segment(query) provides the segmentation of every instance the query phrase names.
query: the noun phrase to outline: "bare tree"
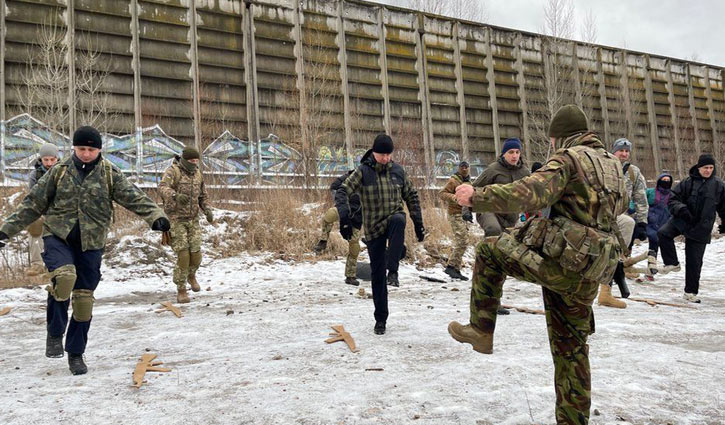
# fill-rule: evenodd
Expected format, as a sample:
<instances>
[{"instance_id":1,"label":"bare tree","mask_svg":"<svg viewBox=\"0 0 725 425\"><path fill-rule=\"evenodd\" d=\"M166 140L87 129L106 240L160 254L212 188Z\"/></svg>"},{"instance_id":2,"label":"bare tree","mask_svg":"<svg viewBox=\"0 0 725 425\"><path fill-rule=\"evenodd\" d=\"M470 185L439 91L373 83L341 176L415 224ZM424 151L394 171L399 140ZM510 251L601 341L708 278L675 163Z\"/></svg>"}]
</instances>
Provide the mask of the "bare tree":
<instances>
[{"instance_id":1,"label":"bare tree","mask_svg":"<svg viewBox=\"0 0 725 425\"><path fill-rule=\"evenodd\" d=\"M56 24L44 24L37 27L37 45L29 49L28 60L25 70L21 73L22 85L15 87L23 109L53 129L64 134L71 134L70 110L76 110L78 122L104 129L110 124L116 115L110 111L110 98L104 87L110 71L108 66L102 64L100 51L93 44L90 35L78 38L87 44L77 51L75 57L75 66L76 74L74 103L70 104L69 90L71 85L67 60L68 56L67 29Z\"/></svg>"},{"instance_id":2,"label":"bare tree","mask_svg":"<svg viewBox=\"0 0 725 425\"><path fill-rule=\"evenodd\" d=\"M543 7L544 15L544 22L540 32L554 38L572 39L575 31L574 12L574 6L571 0L547 0Z\"/></svg>"},{"instance_id":3,"label":"bare tree","mask_svg":"<svg viewBox=\"0 0 725 425\"><path fill-rule=\"evenodd\" d=\"M598 36L598 31L596 19L592 9L590 7L584 16L580 30L580 36L582 41L589 44L596 44Z\"/></svg>"},{"instance_id":4,"label":"bare tree","mask_svg":"<svg viewBox=\"0 0 725 425\"><path fill-rule=\"evenodd\" d=\"M478 22L486 22L488 19L488 10L486 6L486 0L450 0L446 1L434 0L408 0L408 7L412 9L421 11L432 14L449 16L455 18Z\"/></svg>"}]
</instances>

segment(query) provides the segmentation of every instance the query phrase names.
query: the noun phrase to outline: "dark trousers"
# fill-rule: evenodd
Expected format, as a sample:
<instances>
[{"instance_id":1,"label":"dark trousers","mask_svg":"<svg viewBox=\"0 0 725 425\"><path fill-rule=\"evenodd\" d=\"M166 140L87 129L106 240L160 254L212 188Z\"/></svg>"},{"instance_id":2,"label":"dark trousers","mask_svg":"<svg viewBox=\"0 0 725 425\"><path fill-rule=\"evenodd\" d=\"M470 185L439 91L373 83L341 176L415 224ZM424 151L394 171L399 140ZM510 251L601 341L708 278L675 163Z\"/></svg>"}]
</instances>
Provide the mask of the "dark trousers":
<instances>
[{"instance_id":1,"label":"dark trousers","mask_svg":"<svg viewBox=\"0 0 725 425\"><path fill-rule=\"evenodd\" d=\"M686 272L685 293L698 294L699 288L699 282L704 254L707 244L695 241L687 238L685 242L686 268ZM679 264L674 242L674 238L682 234L670 220L658 230L658 235L661 251L662 258L665 265L675 265Z\"/></svg>"},{"instance_id":2,"label":"dark trousers","mask_svg":"<svg viewBox=\"0 0 725 425\"><path fill-rule=\"evenodd\" d=\"M50 272L64 265L71 264L75 265L77 276L74 289L80 289L95 290L101 278L100 268L103 250L95 250L81 251L80 238L76 239L69 237L69 244L55 236L44 237L44 251L42 255L45 264ZM52 336L58 337L67 332L65 344L65 351L75 354L81 354L85 352L91 320L84 322L77 321L72 317L68 322L68 311L70 300L59 302L49 295L47 302L47 331Z\"/></svg>"},{"instance_id":3,"label":"dark trousers","mask_svg":"<svg viewBox=\"0 0 725 425\"><path fill-rule=\"evenodd\" d=\"M404 234L406 222L405 214L394 214L389 220L386 231L384 235L366 242L371 265L371 274L373 299L375 308L374 316L376 321L386 322L389 313L388 306L386 269L391 273L397 273L404 242Z\"/></svg>"}]
</instances>

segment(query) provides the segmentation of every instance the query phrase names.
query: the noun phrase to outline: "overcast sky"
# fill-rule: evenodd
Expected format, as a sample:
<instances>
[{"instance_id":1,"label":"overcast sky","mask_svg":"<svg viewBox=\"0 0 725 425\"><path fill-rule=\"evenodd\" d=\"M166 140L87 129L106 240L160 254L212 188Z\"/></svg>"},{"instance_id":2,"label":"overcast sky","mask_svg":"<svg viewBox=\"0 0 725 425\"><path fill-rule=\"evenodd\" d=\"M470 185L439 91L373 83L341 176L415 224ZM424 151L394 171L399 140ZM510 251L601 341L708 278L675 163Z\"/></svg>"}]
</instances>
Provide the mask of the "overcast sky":
<instances>
[{"instance_id":1,"label":"overcast sky","mask_svg":"<svg viewBox=\"0 0 725 425\"><path fill-rule=\"evenodd\" d=\"M625 47L632 50L690 60L694 57L697 61L718 66L725 67L725 0L573 0L576 15L582 19L590 8L596 18L598 37L596 43L614 47ZM540 32L543 22L543 5L546 0L472 0L483 2L486 6L490 24L533 32ZM403 6L407 5L407 0L386 0L378 2ZM578 29L575 38L580 38Z\"/></svg>"}]
</instances>

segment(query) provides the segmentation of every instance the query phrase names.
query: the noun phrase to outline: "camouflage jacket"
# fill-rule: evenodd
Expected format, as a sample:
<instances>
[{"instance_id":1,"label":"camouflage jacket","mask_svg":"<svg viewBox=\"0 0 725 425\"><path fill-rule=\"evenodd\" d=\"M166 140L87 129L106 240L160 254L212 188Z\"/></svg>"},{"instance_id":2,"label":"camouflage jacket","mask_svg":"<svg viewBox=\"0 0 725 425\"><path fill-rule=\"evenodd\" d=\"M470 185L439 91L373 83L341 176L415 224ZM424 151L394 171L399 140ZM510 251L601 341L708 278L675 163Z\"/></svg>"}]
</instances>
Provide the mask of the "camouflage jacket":
<instances>
[{"instance_id":1,"label":"camouflage jacket","mask_svg":"<svg viewBox=\"0 0 725 425\"><path fill-rule=\"evenodd\" d=\"M361 165L350 175L336 192L335 201L340 217L350 217L349 196L354 193L360 194L362 204L365 239L369 241L384 235L386 231L389 218L394 214L404 212L402 201L406 202L412 221L422 226L422 216L417 192L413 187L402 166L391 162L384 164L377 163L372 154L372 150L368 150L361 160Z\"/></svg>"},{"instance_id":2,"label":"camouflage jacket","mask_svg":"<svg viewBox=\"0 0 725 425\"><path fill-rule=\"evenodd\" d=\"M504 158L500 156L497 160L488 165L487 167L478 177L473 183L473 187L483 187L494 184L507 184L530 175L530 170L523 166L522 160L519 160L518 164L514 165L508 164ZM520 210L505 214L499 214L505 223L510 223L512 225L519 221L519 213L525 211L532 211L530 210Z\"/></svg>"},{"instance_id":3,"label":"camouflage jacket","mask_svg":"<svg viewBox=\"0 0 725 425\"><path fill-rule=\"evenodd\" d=\"M201 172L197 167L196 171L192 174L184 168L180 157L176 156L171 165L165 172L158 187L163 201L164 210L171 219L180 220L187 220L196 219L200 210L206 211L208 207L207 202L207 194ZM189 198L189 202L185 204L181 204L176 201L175 195L180 193L186 194Z\"/></svg>"},{"instance_id":4,"label":"camouflage jacket","mask_svg":"<svg viewBox=\"0 0 725 425\"><path fill-rule=\"evenodd\" d=\"M42 161L39 157L34 164L34 168L28 175L28 188L30 189L47 173L48 169L44 167Z\"/></svg>"},{"instance_id":5,"label":"camouflage jacket","mask_svg":"<svg viewBox=\"0 0 725 425\"><path fill-rule=\"evenodd\" d=\"M103 157L83 180L70 157L49 170L30 191L16 211L5 220L0 229L11 238L41 216L45 215L44 236L53 235L65 240L75 225L80 224L82 251L104 249L108 230L111 224L113 211L111 202L112 200L140 216L150 225L157 219L165 216L161 208L142 191L126 179L120 170L114 166L110 167L112 171L110 192Z\"/></svg>"},{"instance_id":6,"label":"camouflage jacket","mask_svg":"<svg viewBox=\"0 0 725 425\"><path fill-rule=\"evenodd\" d=\"M470 176L462 177L457 173L451 176L447 183L439 192L439 198L447 204L447 210L449 215L458 215L462 214L462 207L458 205L455 199L455 191L458 186L464 183L470 184Z\"/></svg>"},{"instance_id":7,"label":"camouflage jacket","mask_svg":"<svg viewBox=\"0 0 725 425\"><path fill-rule=\"evenodd\" d=\"M600 205L599 196L593 187L585 179L580 176L573 158L567 150L579 146L584 146L593 150L606 161L619 161L612 155L607 153L602 143L594 133L585 133L565 140L562 147L555 152L544 166L534 174L509 184L498 184L476 189L472 199L474 212L509 213L523 211L537 211L551 205L551 218L562 216L586 226L597 227L604 231L613 231L608 227L613 223L597 223L602 220L601 208L607 208L608 221L627 210L629 199L626 193L618 197L613 196L606 205Z\"/></svg>"},{"instance_id":8,"label":"camouflage jacket","mask_svg":"<svg viewBox=\"0 0 725 425\"><path fill-rule=\"evenodd\" d=\"M636 223L648 223L648 213L649 207L646 192L646 181L638 167L630 163L624 165L626 168L625 177L625 183L629 197L634 206L634 213L633 217Z\"/></svg>"}]
</instances>

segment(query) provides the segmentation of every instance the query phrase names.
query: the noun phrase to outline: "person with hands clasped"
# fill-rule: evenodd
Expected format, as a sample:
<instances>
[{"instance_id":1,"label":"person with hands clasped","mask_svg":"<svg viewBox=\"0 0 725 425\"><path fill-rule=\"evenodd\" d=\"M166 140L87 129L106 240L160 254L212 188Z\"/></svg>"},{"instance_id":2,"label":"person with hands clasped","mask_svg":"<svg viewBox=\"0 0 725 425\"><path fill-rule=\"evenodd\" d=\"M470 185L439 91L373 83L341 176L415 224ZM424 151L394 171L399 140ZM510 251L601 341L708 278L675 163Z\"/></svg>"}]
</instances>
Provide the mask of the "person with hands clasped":
<instances>
[{"instance_id":1,"label":"person with hands clasped","mask_svg":"<svg viewBox=\"0 0 725 425\"><path fill-rule=\"evenodd\" d=\"M381 335L385 333L388 314L388 305L386 279L387 268L387 284L399 287L398 270L399 262L403 248L406 219L402 203L405 202L414 225L415 234L419 242L424 241L425 231L417 192L408 178L403 167L391 161L394 148L393 139L384 133L375 138L372 148L363 155L360 166L343 182L336 192L335 201L340 219L340 233L344 239L349 240L353 234L353 222L349 200L353 193L359 193L362 205L364 237L370 259L372 276L372 290L375 309L374 315L376 323L374 329L375 334Z\"/></svg>"}]
</instances>

